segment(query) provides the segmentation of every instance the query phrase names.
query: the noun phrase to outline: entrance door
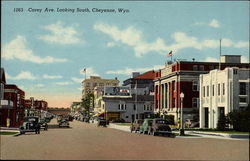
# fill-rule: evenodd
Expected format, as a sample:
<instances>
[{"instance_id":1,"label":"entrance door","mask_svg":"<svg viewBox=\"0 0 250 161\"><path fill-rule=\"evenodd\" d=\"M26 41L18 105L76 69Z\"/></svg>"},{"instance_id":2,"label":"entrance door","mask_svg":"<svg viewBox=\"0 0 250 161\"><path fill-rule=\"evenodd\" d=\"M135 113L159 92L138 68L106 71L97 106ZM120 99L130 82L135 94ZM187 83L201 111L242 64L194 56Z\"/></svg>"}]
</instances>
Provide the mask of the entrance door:
<instances>
[{"instance_id":1,"label":"entrance door","mask_svg":"<svg viewBox=\"0 0 250 161\"><path fill-rule=\"evenodd\" d=\"M134 114L133 113L131 116L132 120L133 123L135 118Z\"/></svg>"},{"instance_id":2,"label":"entrance door","mask_svg":"<svg viewBox=\"0 0 250 161\"><path fill-rule=\"evenodd\" d=\"M208 128L209 117L208 108L204 108L205 118L205 128Z\"/></svg>"}]
</instances>

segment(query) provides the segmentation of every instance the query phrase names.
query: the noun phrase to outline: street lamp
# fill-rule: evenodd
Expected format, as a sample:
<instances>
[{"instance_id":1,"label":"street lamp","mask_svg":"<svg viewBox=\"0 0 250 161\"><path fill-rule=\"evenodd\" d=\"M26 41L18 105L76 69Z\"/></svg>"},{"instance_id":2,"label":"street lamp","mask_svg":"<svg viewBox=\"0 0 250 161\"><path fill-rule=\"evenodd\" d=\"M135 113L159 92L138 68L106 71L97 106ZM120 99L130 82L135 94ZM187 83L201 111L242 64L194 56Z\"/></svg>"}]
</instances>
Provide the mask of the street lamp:
<instances>
[{"instance_id":1,"label":"street lamp","mask_svg":"<svg viewBox=\"0 0 250 161\"><path fill-rule=\"evenodd\" d=\"M181 92L180 96L181 100L181 125L180 132L180 136L184 136L185 134L184 133L183 120L183 105L184 93Z\"/></svg>"}]
</instances>

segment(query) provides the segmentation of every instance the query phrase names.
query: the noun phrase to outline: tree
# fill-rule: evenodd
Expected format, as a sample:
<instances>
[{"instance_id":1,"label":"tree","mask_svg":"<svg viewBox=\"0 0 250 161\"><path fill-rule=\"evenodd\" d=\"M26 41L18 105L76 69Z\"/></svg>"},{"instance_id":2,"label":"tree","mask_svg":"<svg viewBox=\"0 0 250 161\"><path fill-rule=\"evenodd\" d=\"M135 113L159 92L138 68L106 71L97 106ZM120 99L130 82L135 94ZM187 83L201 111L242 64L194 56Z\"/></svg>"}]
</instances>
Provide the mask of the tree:
<instances>
[{"instance_id":1,"label":"tree","mask_svg":"<svg viewBox=\"0 0 250 161\"><path fill-rule=\"evenodd\" d=\"M227 115L229 119L229 123L232 125L234 130L239 131L250 131L250 106L248 105L245 109L241 111L235 110L231 112Z\"/></svg>"},{"instance_id":2,"label":"tree","mask_svg":"<svg viewBox=\"0 0 250 161\"><path fill-rule=\"evenodd\" d=\"M219 118L217 125L217 130L224 131L227 129L228 129L228 121L226 116L224 115L220 115Z\"/></svg>"},{"instance_id":3,"label":"tree","mask_svg":"<svg viewBox=\"0 0 250 161\"><path fill-rule=\"evenodd\" d=\"M90 114L90 110L91 106L93 106L94 95L90 93L91 94L87 94L85 98L82 99L83 103L82 101L83 111L89 118Z\"/></svg>"}]
</instances>

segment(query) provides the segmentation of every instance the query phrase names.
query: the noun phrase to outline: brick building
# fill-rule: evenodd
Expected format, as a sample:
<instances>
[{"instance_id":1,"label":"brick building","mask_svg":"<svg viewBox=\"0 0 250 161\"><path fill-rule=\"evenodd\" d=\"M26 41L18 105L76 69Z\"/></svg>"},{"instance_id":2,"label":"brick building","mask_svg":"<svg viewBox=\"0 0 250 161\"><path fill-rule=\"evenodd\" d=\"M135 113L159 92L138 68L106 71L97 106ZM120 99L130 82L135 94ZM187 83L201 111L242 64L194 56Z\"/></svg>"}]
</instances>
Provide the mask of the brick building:
<instances>
[{"instance_id":1,"label":"brick building","mask_svg":"<svg viewBox=\"0 0 250 161\"><path fill-rule=\"evenodd\" d=\"M10 127L18 127L22 124L24 115L25 100L24 102L25 94L25 92L13 84L6 84L6 82L4 70L5 69L1 68L1 98L0 117L0 121L1 125L0 126L6 126L7 124L7 118L11 119L10 120Z\"/></svg>"},{"instance_id":2,"label":"brick building","mask_svg":"<svg viewBox=\"0 0 250 161\"><path fill-rule=\"evenodd\" d=\"M219 69L219 65L221 70L225 69L227 67L235 67L245 68L249 67L249 63L240 63L240 55L222 55L221 58L221 63L217 62L207 62L185 61L177 61L173 63L171 62L165 65L165 68L161 69L158 74L158 77L154 80L155 84L155 113L159 113L162 116L166 114L175 116L175 123L180 116L180 109L181 105L180 100L180 93L183 92L185 96L183 102L184 120L188 118L193 120L198 121L199 111L199 75L208 73L211 70L215 69Z\"/></svg>"}]
</instances>

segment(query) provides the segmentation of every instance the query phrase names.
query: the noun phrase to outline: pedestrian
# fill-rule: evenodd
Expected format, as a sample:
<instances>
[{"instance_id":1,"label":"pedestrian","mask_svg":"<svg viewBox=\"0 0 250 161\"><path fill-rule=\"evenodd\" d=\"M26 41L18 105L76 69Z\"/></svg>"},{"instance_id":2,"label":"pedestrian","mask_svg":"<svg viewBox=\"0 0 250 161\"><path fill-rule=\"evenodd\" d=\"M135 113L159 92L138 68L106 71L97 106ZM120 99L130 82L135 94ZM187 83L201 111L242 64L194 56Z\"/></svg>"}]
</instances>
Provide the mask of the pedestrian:
<instances>
[{"instance_id":1,"label":"pedestrian","mask_svg":"<svg viewBox=\"0 0 250 161\"><path fill-rule=\"evenodd\" d=\"M178 126L177 126L179 130L181 126L180 117L178 120Z\"/></svg>"},{"instance_id":2,"label":"pedestrian","mask_svg":"<svg viewBox=\"0 0 250 161\"><path fill-rule=\"evenodd\" d=\"M10 118L7 118L6 121L6 125L9 129L10 125Z\"/></svg>"}]
</instances>

